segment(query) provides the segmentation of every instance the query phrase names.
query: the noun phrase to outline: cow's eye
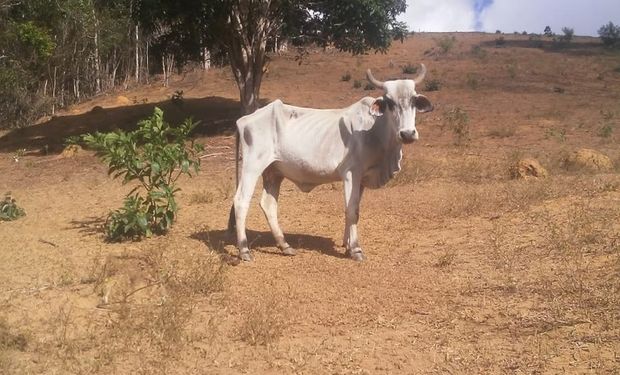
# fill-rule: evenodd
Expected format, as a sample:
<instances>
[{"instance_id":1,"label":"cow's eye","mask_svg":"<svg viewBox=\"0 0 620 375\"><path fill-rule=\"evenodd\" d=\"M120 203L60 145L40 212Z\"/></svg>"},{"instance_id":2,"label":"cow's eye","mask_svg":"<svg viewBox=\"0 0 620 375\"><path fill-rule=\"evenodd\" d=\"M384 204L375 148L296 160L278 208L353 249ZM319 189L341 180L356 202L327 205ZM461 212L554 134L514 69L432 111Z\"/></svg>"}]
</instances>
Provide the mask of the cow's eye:
<instances>
[{"instance_id":1,"label":"cow's eye","mask_svg":"<svg viewBox=\"0 0 620 375\"><path fill-rule=\"evenodd\" d=\"M385 97L385 101L387 104L390 111L393 111L396 105L396 103L391 99L387 97Z\"/></svg>"}]
</instances>

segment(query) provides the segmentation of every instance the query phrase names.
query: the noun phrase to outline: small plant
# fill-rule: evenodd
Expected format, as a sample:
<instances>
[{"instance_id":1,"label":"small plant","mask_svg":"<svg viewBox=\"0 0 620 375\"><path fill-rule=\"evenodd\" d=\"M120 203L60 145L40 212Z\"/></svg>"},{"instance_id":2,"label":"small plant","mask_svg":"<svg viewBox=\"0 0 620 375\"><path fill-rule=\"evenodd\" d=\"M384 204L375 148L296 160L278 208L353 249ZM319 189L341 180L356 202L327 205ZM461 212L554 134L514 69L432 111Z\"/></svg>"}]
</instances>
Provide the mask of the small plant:
<instances>
[{"instance_id":1,"label":"small plant","mask_svg":"<svg viewBox=\"0 0 620 375\"><path fill-rule=\"evenodd\" d=\"M368 82L367 82L364 87L364 90L367 91L374 90L375 88L375 87L372 83Z\"/></svg>"},{"instance_id":2,"label":"small plant","mask_svg":"<svg viewBox=\"0 0 620 375\"><path fill-rule=\"evenodd\" d=\"M480 80L477 74L475 73L468 73L466 78L466 82L469 87L473 90L477 90L480 86Z\"/></svg>"},{"instance_id":3,"label":"small plant","mask_svg":"<svg viewBox=\"0 0 620 375\"><path fill-rule=\"evenodd\" d=\"M16 200L12 197L10 192L6 192L4 200L0 204L0 221L10 221L15 220L25 215L25 211L17 205Z\"/></svg>"},{"instance_id":4,"label":"small plant","mask_svg":"<svg viewBox=\"0 0 620 375\"><path fill-rule=\"evenodd\" d=\"M350 72L347 71L344 75L341 76L341 81L346 82L350 81L351 77L352 79Z\"/></svg>"},{"instance_id":5,"label":"small plant","mask_svg":"<svg viewBox=\"0 0 620 375\"><path fill-rule=\"evenodd\" d=\"M200 192L196 192L191 195L190 200L190 204L208 204L213 203L214 199L214 195L212 192L208 191L202 191Z\"/></svg>"},{"instance_id":6,"label":"small plant","mask_svg":"<svg viewBox=\"0 0 620 375\"><path fill-rule=\"evenodd\" d=\"M564 142L566 139L566 130L564 129L549 128L545 129L545 139L555 138L556 139L560 142Z\"/></svg>"},{"instance_id":7,"label":"small plant","mask_svg":"<svg viewBox=\"0 0 620 375\"><path fill-rule=\"evenodd\" d=\"M430 79L425 82L425 90L428 91L438 91L441 87L441 82L437 79Z\"/></svg>"},{"instance_id":8,"label":"small plant","mask_svg":"<svg viewBox=\"0 0 620 375\"><path fill-rule=\"evenodd\" d=\"M26 154L26 149L18 149L13 155L12 157L14 161L14 162L18 163L23 156L24 158L25 152Z\"/></svg>"},{"instance_id":9,"label":"small plant","mask_svg":"<svg viewBox=\"0 0 620 375\"><path fill-rule=\"evenodd\" d=\"M455 44L456 40L456 39L453 35L452 37L444 36L444 37L438 40L436 44L440 47L442 54L446 54L452 50Z\"/></svg>"},{"instance_id":10,"label":"small plant","mask_svg":"<svg viewBox=\"0 0 620 375\"><path fill-rule=\"evenodd\" d=\"M619 45L620 37L620 25L614 25L614 23L610 21L609 23L600 27L598 31L601 40L606 47L613 47Z\"/></svg>"},{"instance_id":11,"label":"small plant","mask_svg":"<svg viewBox=\"0 0 620 375\"><path fill-rule=\"evenodd\" d=\"M515 79L517 74L517 67L516 63L512 63L507 66L507 68L509 76L511 79Z\"/></svg>"},{"instance_id":12,"label":"small plant","mask_svg":"<svg viewBox=\"0 0 620 375\"><path fill-rule=\"evenodd\" d=\"M454 141L455 145L461 145L468 142L470 140L469 117L465 110L457 106L449 110L444 113L444 120L445 124L441 125L442 129L447 125L448 129L453 133Z\"/></svg>"},{"instance_id":13,"label":"small plant","mask_svg":"<svg viewBox=\"0 0 620 375\"><path fill-rule=\"evenodd\" d=\"M417 71L417 66L413 65L415 64L407 63L406 65L402 66L402 73L405 74L415 74Z\"/></svg>"},{"instance_id":14,"label":"small plant","mask_svg":"<svg viewBox=\"0 0 620 375\"><path fill-rule=\"evenodd\" d=\"M495 39L495 42L496 46L501 46L505 45L506 41L504 37L502 36L498 37L500 38Z\"/></svg>"},{"instance_id":15,"label":"small plant","mask_svg":"<svg viewBox=\"0 0 620 375\"><path fill-rule=\"evenodd\" d=\"M471 54L476 58L482 60L486 58L487 56L487 51L484 49L479 45L476 45L471 48Z\"/></svg>"},{"instance_id":16,"label":"small plant","mask_svg":"<svg viewBox=\"0 0 620 375\"><path fill-rule=\"evenodd\" d=\"M453 249L448 249L443 251L443 253L439 256L437 260L434 264L435 267L440 268L445 268L453 264L456 257L456 251Z\"/></svg>"},{"instance_id":17,"label":"small plant","mask_svg":"<svg viewBox=\"0 0 620 375\"><path fill-rule=\"evenodd\" d=\"M182 90L176 90L171 97L171 98L172 103L179 106L183 104L184 96L184 91Z\"/></svg>"},{"instance_id":18,"label":"small plant","mask_svg":"<svg viewBox=\"0 0 620 375\"><path fill-rule=\"evenodd\" d=\"M361 88L362 84L363 83L359 80L354 80L353 85L354 88Z\"/></svg>"},{"instance_id":19,"label":"small plant","mask_svg":"<svg viewBox=\"0 0 620 375\"><path fill-rule=\"evenodd\" d=\"M96 149L98 155L109 165L109 173L123 178L123 183L135 181L140 183L126 197L122 208L110 213L105 225L105 229L108 240L115 241L126 239L138 239L144 236L150 236L154 233L163 234L170 228L176 218L178 209L174 195L178 190L175 186L176 180L183 174L191 175L191 171L197 172L200 164L196 154L202 150L202 145L192 143L186 144L189 134L197 124L190 119L177 127L172 127L163 120L163 112L156 107L151 118L139 122L137 130L130 132L119 131L108 133L87 134L82 138L88 146ZM141 188L146 192L146 198L135 192Z\"/></svg>"},{"instance_id":20,"label":"small plant","mask_svg":"<svg viewBox=\"0 0 620 375\"><path fill-rule=\"evenodd\" d=\"M612 134L614 127L613 119L614 117L614 112L610 111L601 111L602 121L601 121L598 135L603 138L609 138Z\"/></svg>"}]
</instances>

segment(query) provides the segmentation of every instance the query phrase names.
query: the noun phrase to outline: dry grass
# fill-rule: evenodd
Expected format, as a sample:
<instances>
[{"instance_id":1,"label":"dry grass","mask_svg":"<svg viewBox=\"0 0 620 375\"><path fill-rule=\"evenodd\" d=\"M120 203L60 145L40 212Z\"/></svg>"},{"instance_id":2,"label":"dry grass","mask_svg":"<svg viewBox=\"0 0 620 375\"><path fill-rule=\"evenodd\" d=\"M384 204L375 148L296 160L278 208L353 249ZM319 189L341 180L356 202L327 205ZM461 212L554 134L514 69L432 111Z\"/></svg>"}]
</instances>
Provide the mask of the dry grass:
<instances>
[{"instance_id":1,"label":"dry grass","mask_svg":"<svg viewBox=\"0 0 620 375\"><path fill-rule=\"evenodd\" d=\"M224 267L216 254L194 253L192 257L169 250L170 243L155 243L150 250L109 256L92 270L92 279L95 291L101 298L98 306L102 319L87 318L88 324L84 324L84 314L68 303L60 306L56 316L48 322L52 335L51 344L42 346L38 350L54 352L59 361L61 368L70 373L116 372L155 373L165 374L170 372L185 347L196 339L203 339L190 324L194 318L194 305L200 300L222 290L224 281Z\"/></svg>"},{"instance_id":2,"label":"dry grass","mask_svg":"<svg viewBox=\"0 0 620 375\"><path fill-rule=\"evenodd\" d=\"M214 194L209 191L203 190L201 191L192 193L190 197L189 202L191 204L208 204L213 203L214 199Z\"/></svg>"},{"instance_id":3,"label":"dry grass","mask_svg":"<svg viewBox=\"0 0 620 375\"><path fill-rule=\"evenodd\" d=\"M262 345L269 346L273 344L282 337L285 331L292 324L292 318L289 314L290 301L293 300L289 291L283 294L274 293L272 287L266 285L257 302L253 301L250 305L243 306L237 329L237 335L243 341L251 345Z\"/></svg>"}]
</instances>

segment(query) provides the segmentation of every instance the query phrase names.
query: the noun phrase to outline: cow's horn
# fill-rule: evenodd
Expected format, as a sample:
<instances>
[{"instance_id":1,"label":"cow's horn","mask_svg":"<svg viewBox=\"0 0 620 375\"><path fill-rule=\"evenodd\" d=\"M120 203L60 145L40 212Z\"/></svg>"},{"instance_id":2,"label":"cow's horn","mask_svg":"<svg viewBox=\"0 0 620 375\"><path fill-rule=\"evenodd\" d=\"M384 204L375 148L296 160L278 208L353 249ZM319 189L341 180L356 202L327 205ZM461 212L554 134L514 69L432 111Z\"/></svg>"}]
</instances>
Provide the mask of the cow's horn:
<instances>
[{"instance_id":1,"label":"cow's horn","mask_svg":"<svg viewBox=\"0 0 620 375\"><path fill-rule=\"evenodd\" d=\"M420 71L417 76L413 79L416 84L420 84L423 80L425 77L427 71L426 67L423 63L421 64L420 65Z\"/></svg>"},{"instance_id":2,"label":"cow's horn","mask_svg":"<svg viewBox=\"0 0 620 375\"><path fill-rule=\"evenodd\" d=\"M374 77L372 74L370 69L368 69L367 72L367 77L370 83L371 83L377 88L379 88L384 89L385 87L384 82L378 80L374 78Z\"/></svg>"}]
</instances>

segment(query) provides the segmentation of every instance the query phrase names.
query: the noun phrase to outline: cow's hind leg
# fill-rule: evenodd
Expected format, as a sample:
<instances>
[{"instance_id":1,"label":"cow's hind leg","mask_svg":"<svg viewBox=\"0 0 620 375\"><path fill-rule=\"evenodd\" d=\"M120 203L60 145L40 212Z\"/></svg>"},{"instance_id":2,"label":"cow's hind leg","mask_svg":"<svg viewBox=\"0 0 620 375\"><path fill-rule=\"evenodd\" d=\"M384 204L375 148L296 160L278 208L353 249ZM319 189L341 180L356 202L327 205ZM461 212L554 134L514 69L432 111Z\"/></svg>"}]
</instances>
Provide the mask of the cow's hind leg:
<instances>
[{"instance_id":1,"label":"cow's hind leg","mask_svg":"<svg viewBox=\"0 0 620 375\"><path fill-rule=\"evenodd\" d=\"M282 176L270 168L267 168L263 173L263 191L260 205L268 222L277 245L286 255L295 255L296 251L285 241L283 233L278 222L277 212L280 187L283 180Z\"/></svg>"},{"instance_id":2,"label":"cow's hind leg","mask_svg":"<svg viewBox=\"0 0 620 375\"><path fill-rule=\"evenodd\" d=\"M252 257L249 249L245 227L246 219L250 203L258 178L262 172L262 168L244 168L242 176L234 198L234 210L239 256L243 261L251 261Z\"/></svg>"}]
</instances>

